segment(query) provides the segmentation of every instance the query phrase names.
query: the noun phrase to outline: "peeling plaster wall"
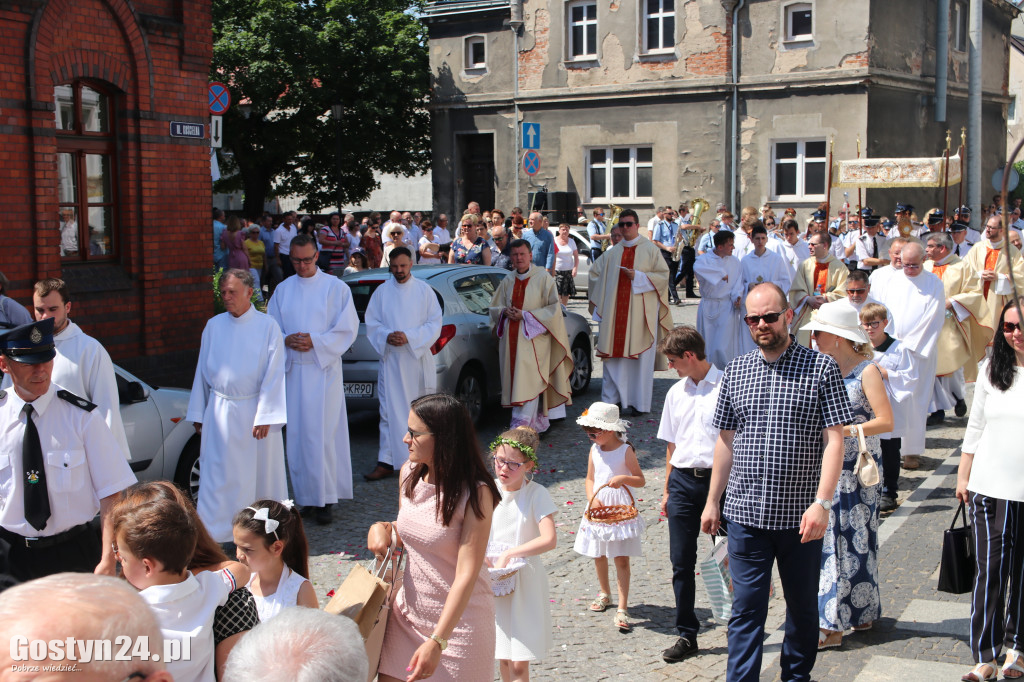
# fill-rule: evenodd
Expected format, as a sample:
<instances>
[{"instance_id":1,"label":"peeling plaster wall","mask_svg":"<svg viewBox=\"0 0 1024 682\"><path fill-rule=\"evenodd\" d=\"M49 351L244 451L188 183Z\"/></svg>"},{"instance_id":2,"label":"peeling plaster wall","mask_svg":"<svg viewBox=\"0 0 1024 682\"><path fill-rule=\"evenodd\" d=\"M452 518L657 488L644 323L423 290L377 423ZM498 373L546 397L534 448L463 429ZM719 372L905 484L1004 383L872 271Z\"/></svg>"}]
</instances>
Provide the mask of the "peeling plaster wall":
<instances>
[{"instance_id":1,"label":"peeling plaster wall","mask_svg":"<svg viewBox=\"0 0 1024 682\"><path fill-rule=\"evenodd\" d=\"M460 22L456 22L432 25L430 33L429 56L435 97L441 101L459 101L478 95L488 95L497 92L511 93L513 88L514 44L512 32L507 26L507 11L503 14L495 13L487 17L475 19L470 25ZM484 36L486 69L465 71L465 42L466 36Z\"/></svg>"},{"instance_id":2,"label":"peeling plaster wall","mask_svg":"<svg viewBox=\"0 0 1024 682\"><path fill-rule=\"evenodd\" d=\"M779 2L750 2L746 20L741 20L740 30L743 37L740 73L743 78L771 74L784 74L829 69L865 67L868 48L868 6L871 0L817 0L813 5L814 16L813 20L814 36L813 41L792 43L784 41L784 17L783 4Z\"/></svg>"}]
</instances>

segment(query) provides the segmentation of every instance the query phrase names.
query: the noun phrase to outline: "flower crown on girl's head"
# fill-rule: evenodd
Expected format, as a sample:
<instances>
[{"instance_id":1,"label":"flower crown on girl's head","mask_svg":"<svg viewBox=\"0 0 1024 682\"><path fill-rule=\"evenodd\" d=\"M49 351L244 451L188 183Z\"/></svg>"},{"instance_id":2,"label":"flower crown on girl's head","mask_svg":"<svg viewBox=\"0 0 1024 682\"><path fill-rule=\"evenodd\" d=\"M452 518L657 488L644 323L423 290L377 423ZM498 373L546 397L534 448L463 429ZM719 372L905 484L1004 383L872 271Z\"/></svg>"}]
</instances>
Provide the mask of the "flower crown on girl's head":
<instances>
[{"instance_id":1,"label":"flower crown on girl's head","mask_svg":"<svg viewBox=\"0 0 1024 682\"><path fill-rule=\"evenodd\" d=\"M490 443L489 447L492 453L502 445L506 445L518 450L531 461L536 465L540 465L539 464L535 449L516 440L508 438L499 437Z\"/></svg>"}]
</instances>

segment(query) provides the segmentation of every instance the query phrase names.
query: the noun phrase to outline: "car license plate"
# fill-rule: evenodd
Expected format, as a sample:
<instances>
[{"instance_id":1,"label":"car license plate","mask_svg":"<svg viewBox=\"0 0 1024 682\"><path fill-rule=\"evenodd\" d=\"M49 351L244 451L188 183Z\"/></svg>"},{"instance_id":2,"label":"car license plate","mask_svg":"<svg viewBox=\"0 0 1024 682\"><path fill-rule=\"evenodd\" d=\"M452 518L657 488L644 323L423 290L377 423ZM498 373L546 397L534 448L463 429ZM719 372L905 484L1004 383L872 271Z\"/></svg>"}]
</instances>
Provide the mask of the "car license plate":
<instances>
[{"instance_id":1,"label":"car license plate","mask_svg":"<svg viewBox=\"0 0 1024 682\"><path fill-rule=\"evenodd\" d=\"M345 397L373 397L374 393L374 384L370 382L346 382L344 385Z\"/></svg>"}]
</instances>

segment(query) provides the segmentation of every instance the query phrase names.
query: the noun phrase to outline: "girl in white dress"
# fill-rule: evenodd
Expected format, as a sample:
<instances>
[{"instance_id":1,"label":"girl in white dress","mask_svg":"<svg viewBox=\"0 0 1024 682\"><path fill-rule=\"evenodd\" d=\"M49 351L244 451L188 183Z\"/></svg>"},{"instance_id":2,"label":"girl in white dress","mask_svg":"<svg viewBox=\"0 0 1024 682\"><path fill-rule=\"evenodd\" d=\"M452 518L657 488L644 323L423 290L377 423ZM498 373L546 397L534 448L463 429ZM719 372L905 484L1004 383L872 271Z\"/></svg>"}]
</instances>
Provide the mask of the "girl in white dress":
<instances>
[{"instance_id":1,"label":"girl in white dress","mask_svg":"<svg viewBox=\"0 0 1024 682\"><path fill-rule=\"evenodd\" d=\"M233 520L233 537L239 561L249 567L252 573L247 587L253 595L261 622L265 622L288 607L300 606L320 608L315 592L308 578L308 544L299 510L290 499L280 502L261 499L237 513Z\"/></svg>"},{"instance_id":2,"label":"girl in white dress","mask_svg":"<svg viewBox=\"0 0 1024 682\"><path fill-rule=\"evenodd\" d=\"M598 492L590 508L608 505L631 504L631 498L625 487L637 488L645 485L645 479L632 446L624 440L628 422L619 419L618 405L596 402L577 419L593 444L590 451L586 487L588 501ZM632 628L627 610L630 575L629 556L642 556L640 537L645 526L642 517L638 515L632 519L616 523L592 523L584 517L581 521L574 546L576 552L594 559L600 587L599 595L590 605L591 611L602 612L610 605L610 589L607 558L612 557L615 563L619 601L614 623L622 633L629 632Z\"/></svg>"},{"instance_id":3,"label":"girl in white dress","mask_svg":"<svg viewBox=\"0 0 1024 682\"><path fill-rule=\"evenodd\" d=\"M551 644L551 622L548 577L539 555L555 548L557 542L553 515L556 509L546 488L531 479L538 462L536 452L539 442L537 432L527 427L517 427L500 435L490 446L501 499L494 512L489 541L491 547L504 548L496 557L488 557L488 565L497 568L505 567L512 559L525 559L527 563L518 570L516 587L511 594L495 598L496 630L495 658L499 660L502 682L524 682L529 680L529 663L543 658Z\"/></svg>"}]
</instances>

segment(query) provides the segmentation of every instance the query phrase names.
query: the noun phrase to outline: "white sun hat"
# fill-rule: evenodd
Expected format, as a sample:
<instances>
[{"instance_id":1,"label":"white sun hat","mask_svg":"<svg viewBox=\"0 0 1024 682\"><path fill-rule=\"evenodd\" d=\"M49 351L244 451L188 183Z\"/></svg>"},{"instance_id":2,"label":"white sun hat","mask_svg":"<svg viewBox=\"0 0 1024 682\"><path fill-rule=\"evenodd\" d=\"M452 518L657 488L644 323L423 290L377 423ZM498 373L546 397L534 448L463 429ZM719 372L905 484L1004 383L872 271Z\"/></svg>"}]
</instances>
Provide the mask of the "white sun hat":
<instances>
[{"instance_id":1,"label":"white sun hat","mask_svg":"<svg viewBox=\"0 0 1024 682\"><path fill-rule=\"evenodd\" d=\"M843 299L824 304L812 314L811 322L802 327L800 331L823 331L849 340L855 343L870 344L869 338L861 325L858 311L847 300Z\"/></svg>"},{"instance_id":2,"label":"white sun hat","mask_svg":"<svg viewBox=\"0 0 1024 682\"><path fill-rule=\"evenodd\" d=\"M577 424L587 427L610 431L625 433L630 423L619 418L619 409L617 405L600 402L594 402L577 420Z\"/></svg>"}]
</instances>

